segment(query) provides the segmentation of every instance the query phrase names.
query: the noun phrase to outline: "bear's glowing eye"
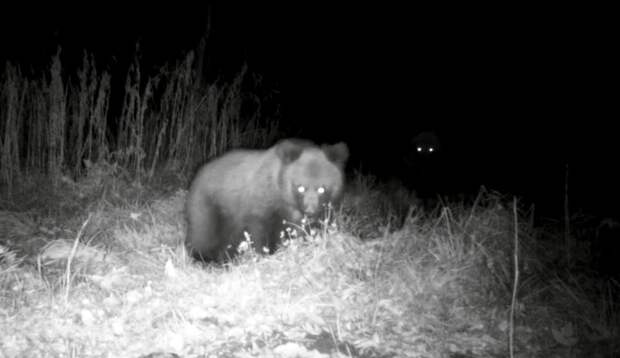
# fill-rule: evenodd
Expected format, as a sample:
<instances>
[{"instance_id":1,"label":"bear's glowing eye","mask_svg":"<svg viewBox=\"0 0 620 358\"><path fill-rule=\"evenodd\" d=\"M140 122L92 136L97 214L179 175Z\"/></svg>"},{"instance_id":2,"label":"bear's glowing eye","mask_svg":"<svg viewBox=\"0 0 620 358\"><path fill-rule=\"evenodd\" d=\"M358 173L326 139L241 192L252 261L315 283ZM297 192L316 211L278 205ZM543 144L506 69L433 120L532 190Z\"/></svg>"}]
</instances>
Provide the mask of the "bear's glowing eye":
<instances>
[{"instance_id":1,"label":"bear's glowing eye","mask_svg":"<svg viewBox=\"0 0 620 358\"><path fill-rule=\"evenodd\" d=\"M325 189L324 187L319 187L317 190L318 193L320 194L324 194L326 190Z\"/></svg>"},{"instance_id":2,"label":"bear's glowing eye","mask_svg":"<svg viewBox=\"0 0 620 358\"><path fill-rule=\"evenodd\" d=\"M419 146L416 148L418 152L420 152L424 149L423 148Z\"/></svg>"},{"instance_id":3,"label":"bear's glowing eye","mask_svg":"<svg viewBox=\"0 0 620 358\"><path fill-rule=\"evenodd\" d=\"M307 189L303 186L299 186L298 185L297 190L300 193L304 193L306 190Z\"/></svg>"},{"instance_id":4,"label":"bear's glowing eye","mask_svg":"<svg viewBox=\"0 0 620 358\"><path fill-rule=\"evenodd\" d=\"M428 150L429 152L433 152L434 150L434 148L433 147L429 147Z\"/></svg>"}]
</instances>

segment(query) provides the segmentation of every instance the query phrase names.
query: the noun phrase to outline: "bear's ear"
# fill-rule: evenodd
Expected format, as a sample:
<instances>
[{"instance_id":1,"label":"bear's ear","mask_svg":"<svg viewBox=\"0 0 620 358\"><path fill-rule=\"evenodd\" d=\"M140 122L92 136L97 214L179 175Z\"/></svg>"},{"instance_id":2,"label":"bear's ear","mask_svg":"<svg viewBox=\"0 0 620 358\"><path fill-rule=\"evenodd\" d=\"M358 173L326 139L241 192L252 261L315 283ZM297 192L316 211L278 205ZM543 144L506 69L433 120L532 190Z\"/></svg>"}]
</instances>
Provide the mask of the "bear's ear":
<instances>
[{"instance_id":1,"label":"bear's ear","mask_svg":"<svg viewBox=\"0 0 620 358\"><path fill-rule=\"evenodd\" d=\"M329 160L343 167L349 156L349 152L347 144L343 142L332 145L322 145L322 149Z\"/></svg>"},{"instance_id":2,"label":"bear's ear","mask_svg":"<svg viewBox=\"0 0 620 358\"><path fill-rule=\"evenodd\" d=\"M300 156L304 148L304 146L297 142L289 140L284 140L276 145L276 153L281 160L284 164L288 164L298 159Z\"/></svg>"}]
</instances>

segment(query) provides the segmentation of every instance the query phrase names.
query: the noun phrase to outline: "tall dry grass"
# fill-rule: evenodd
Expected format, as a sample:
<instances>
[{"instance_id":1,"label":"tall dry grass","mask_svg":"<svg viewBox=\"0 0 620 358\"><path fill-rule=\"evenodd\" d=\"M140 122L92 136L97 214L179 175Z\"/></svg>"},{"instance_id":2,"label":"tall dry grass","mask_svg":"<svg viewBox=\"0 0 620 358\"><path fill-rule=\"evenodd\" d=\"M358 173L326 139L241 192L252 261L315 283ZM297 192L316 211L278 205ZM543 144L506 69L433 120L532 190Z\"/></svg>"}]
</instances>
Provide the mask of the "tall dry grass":
<instances>
[{"instance_id":1,"label":"tall dry grass","mask_svg":"<svg viewBox=\"0 0 620 358\"><path fill-rule=\"evenodd\" d=\"M276 138L277 121L261 112L260 98L253 94L246 94L245 84L250 80L246 66L229 82L204 83L202 68L195 60L196 55L192 51L175 64L163 66L155 75L142 70L138 47L136 54L127 71L120 94L114 94L123 100L118 109L110 110L113 83L120 82L107 71L99 69L93 56L85 53L80 67L68 74L62 66L60 48L52 58L48 69L30 77L24 75L19 66L7 63L0 79L0 186L10 193L14 185L33 175L45 175L55 183L64 175L77 178L85 174L89 163L112 163L132 174L135 180L151 179L161 167L188 173L200 163L232 147L242 146L265 147ZM255 110L247 114L246 106Z\"/></svg>"},{"instance_id":2,"label":"tall dry grass","mask_svg":"<svg viewBox=\"0 0 620 358\"><path fill-rule=\"evenodd\" d=\"M69 154L70 170L76 175L83 175L81 162L86 159L95 162L106 159L109 153L109 145L107 135L107 121L109 108L111 87L111 75L106 72L98 72L94 57L84 53L82 66L77 72L77 83L71 85L70 91L72 95L68 101L69 125L67 129L68 133L68 147L73 149Z\"/></svg>"},{"instance_id":3,"label":"tall dry grass","mask_svg":"<svg viewBox=\"0 0 620 358\"><path fill-rule=\"evenodd\" d=\"M0 183L8 184L9 192L15 180L21 176L22 159L20 153L19 139L23 130L21 123L23 116L25 95L28 85L22 81L17 80L22 77L19 69L7 63L1 84L0 99Z\"/></svg>"}]
</instances>

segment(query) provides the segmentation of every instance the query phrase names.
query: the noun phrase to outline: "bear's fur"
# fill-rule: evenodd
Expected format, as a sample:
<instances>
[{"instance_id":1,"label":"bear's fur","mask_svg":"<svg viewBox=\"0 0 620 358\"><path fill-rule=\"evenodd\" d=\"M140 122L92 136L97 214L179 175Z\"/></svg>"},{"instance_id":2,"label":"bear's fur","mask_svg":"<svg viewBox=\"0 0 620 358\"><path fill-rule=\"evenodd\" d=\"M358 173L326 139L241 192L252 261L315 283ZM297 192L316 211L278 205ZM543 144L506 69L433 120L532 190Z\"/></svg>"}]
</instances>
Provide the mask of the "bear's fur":
<instances>
[{"instance_id":1,"label":"bear's fur","mask_svg":"<svg viewBox=\"0 0 620 358\"><path fill-rule=\"evenodd\" d=\"M284 220L298 224L304 216L315 217L321 214L326 204L337 202L342 194L344 183L344 167L348 157L348 148L345 143L317 146L311 142L297 139L285 139L266 150L233 150L211 161L199 169L189 189L186 204L188 228L185 244L192 257L205 261L224 261L234 256L239 243L245 239L244 231L249 234L257 252L262 252L266 247L271 254L277 249Z\"/></svg>"}]
</instances>

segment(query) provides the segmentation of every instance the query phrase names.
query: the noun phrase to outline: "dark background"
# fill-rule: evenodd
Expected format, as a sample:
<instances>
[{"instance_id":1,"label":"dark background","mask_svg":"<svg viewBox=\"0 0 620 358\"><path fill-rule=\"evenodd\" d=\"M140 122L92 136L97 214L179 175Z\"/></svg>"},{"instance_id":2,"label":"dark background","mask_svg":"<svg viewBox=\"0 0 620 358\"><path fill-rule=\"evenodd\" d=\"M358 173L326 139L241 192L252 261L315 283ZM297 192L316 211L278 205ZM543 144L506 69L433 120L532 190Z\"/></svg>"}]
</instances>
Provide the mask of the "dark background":
<instances>
[{"instance_id":1,"label":"dark background","mask_svg":"<svg viewBox=\"0 0 620 358\"><path fill-rule=\"evenodd\" d=\"M408 142L421 130L435 130L442 140L444 157L437 176L454 190L471 191L482 185L536 201L548 214L560 216L563 204L565 169L569 164L569 188L572 207L596 214L618 216L617 131L617 74L616 39L607 15L610 9L558 7L483 7L439 5L435 7L319 3L205 2L199 7L176 3L131 9L124 5L83 5L4 9L0 24L0 59L36 69L47 67L59 44L62 48L62 61L69 69L81 62L84 49L95 54L95 58L123 79L139 39L144 65L155 68L166 62L180 60L208 32L206 66L210 79L231 77L246 62L251 72L263 75L263 85L277 92L286 135L305 136L319 142L347 141L352 153L349 169L362 168L385 178L398 175Z\"/></svg>"}]
</instances>

